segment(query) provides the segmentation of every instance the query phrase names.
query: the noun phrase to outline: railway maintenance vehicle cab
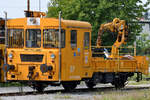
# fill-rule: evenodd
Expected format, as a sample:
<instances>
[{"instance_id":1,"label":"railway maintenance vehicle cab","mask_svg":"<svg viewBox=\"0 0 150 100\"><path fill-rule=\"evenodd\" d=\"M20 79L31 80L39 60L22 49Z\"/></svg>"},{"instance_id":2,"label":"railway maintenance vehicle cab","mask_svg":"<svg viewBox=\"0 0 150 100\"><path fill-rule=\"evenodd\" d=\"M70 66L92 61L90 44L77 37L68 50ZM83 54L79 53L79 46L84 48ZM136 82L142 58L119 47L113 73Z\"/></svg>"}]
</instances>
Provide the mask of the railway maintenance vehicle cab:
<instances>
[{"instance_id":1,"label":"railway maintenance vehicle cab","mask_svg":"<svg viewBox=\"0 0 150 100\"><path fill-rule=\"evenodd\" d=\"M26 11L26 16L28 17L23 18L11 19L7 21L7 38L8 42L7 51L7 64L4 64L3 69L6 73L6 77L7 81L12 81L29 82L35 88L40 91L48 84L55 85L60 85L60 80L64 87L64 88L68 89L68 84L70 87L74 87L84 78L88 78L92 77L93 68L90 66L91 52L91 25L87 22L76 21L70 20L61 20L53 18L47 18L41 17L43 13L39 12ZM59 47L59 35L61 38L61 47ZM61 30L59 28L61 23ZM61 53L61 57L58 55ZM58 34L61 33L61 36ZM61 52L60 51L61 48Z\"/></svg>"}]
</instances>

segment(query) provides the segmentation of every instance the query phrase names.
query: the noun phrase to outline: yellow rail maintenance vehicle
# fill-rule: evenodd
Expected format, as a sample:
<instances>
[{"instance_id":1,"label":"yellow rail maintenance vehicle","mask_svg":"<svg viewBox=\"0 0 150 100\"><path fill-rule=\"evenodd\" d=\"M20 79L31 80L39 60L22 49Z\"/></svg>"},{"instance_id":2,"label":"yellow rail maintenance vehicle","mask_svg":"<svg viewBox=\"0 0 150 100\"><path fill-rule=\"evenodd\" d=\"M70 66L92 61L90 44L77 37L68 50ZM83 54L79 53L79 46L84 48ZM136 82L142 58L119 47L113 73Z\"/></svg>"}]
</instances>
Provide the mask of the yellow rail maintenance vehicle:
<instances>
[{"instance_id":1,"label":"yellow rail maintenance vehicle","mask_svg":"<svg viewBox=\"0 0 150 100\"><path fill-rule=\"evenodd\" d=\"M141 74L148 74L148 64L145 56L140 57L135 55L134 56L126 55L121 55L119 48L125 43L128 35L126 22L115 18L113 22L107 24L101 25L97 41L97 46L93 47L91 45L91 33L92 29L91 25L87 22L80 21L66 20L61 19L61 15L59 19L51 18L44 18L45 13L40 12L36 12L30 11L29 6L26 12L26 17L24 18L11 19L7 20L7 47L6 51L7 55L7 63L3 64L3 69L6 74L6 80L12 82L22 82L27 83L35 89L39 91L43 91L45 87L49 85L54 86L58 86L62 84L66 90L71 90L75 88L81 81L85 81L87 87L92 88L98 83L113 83L111 84L118 88L124 87L128 77L130 77L137 73L137 79L140 79ZM101 38L102 30L107 30L107 29L113 32L117 32L118 34L117 40L111 48L112 49L110 55L108 53L106 47L101 47Z\"/></svg>"},{"instance_id":2,"label":"yellow rail maintenance vehicle","mask_svg":"<svg viewBox=\"0 0 150 100\"><path fill-rule=\"evenodd\" d=\"M4 70L3 72L2 67L4 63L5 49L5 20L2 18L0 18L0 82L4 82Z\"/></svg>"}]
</instances>

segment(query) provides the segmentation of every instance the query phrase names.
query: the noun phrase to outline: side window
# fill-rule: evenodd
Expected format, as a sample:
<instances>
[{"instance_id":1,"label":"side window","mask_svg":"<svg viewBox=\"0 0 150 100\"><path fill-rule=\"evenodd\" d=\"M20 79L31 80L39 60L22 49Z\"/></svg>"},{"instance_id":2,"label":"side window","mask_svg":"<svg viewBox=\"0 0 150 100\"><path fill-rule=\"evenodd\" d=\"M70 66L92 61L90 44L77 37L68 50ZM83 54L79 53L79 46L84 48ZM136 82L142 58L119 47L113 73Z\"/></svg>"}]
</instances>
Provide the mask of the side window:
<instances>
[{"instance_id":1,"label":"side window","mask_svg":"<svg viewBox=\"0 0 150 100\"><path fill-rule=\"evenodd\" d=\"M43 43L43 47L46 48L58 48L59 46L59 30L57 29L44 29L43 35L44 35ZM65 46L65 30L62 30L61 33L61 47L64 48Z\"/></svg>"},{"instance_id":2,"label":"side window","mask_svg":"<svg viewBox=\"0 0 150 100\"><path fill-rule=\"evenodd\" d=\"M90 36L89 32L85 32L84 35L84 47L85 49L89 49L90 37Z\"/></svg>"},{"instance_id":3,"label":"side window","mask_svg":"<svg viewBox=\"0 0 150 100\"><path fill-rule=\"evenodd\" d=\"M61 35L61 47L64 48L65 46L65 30L62 30Z\"/></svg>"},{"instance_id":4,"label":"side window","mask_svg":"<svg viewBox=\"0 0 150 100\"><path fill-rule=\"evenodd\" d=\"M71 30L71 46L72 48L76 48L77 46L77 30Z\"/></svg>"}]
</instances>

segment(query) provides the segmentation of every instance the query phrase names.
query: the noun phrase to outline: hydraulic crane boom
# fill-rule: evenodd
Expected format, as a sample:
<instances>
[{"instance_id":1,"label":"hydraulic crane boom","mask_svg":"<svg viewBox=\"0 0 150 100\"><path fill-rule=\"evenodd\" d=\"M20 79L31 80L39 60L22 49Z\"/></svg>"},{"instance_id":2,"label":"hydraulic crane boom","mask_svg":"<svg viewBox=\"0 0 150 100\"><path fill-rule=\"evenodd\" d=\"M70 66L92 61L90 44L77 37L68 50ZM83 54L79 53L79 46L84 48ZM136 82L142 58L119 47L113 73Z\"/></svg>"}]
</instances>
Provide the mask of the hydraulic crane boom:
<instances>
[{"instance_id":1,"label":"hydraulic crane boom","mask_svg":"<svg viewBox=\"0 0 150 100\"><path fill-rule=\"evenodd\" d=\"M97 47L100 47L101 45L101 36L104 31L108 30L112 32L116 32L117 34L117 39L113 45L112 44L111 56L110 54L109 58L117 58L119 56L118 53L118 48L123 44L125 44L128 36L128 32L127 30L128 26L126 24L125 20L121 20L117 18L115 18L112 22L104 24L101 25L99 29L97 41Z\"/></svg>"}]
</instances>

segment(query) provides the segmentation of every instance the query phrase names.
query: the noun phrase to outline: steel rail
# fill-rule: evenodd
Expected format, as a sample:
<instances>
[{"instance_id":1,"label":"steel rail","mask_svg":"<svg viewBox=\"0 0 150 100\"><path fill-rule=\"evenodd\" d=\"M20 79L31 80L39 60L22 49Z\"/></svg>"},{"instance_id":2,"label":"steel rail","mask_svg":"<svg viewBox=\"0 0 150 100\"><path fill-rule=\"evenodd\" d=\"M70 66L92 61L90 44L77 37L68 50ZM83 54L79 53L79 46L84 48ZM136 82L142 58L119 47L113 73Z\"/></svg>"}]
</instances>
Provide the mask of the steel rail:
<instances>
[{"instance_id":1,"label":"steel rail","mask_svg":"<svg viewBox=\"0 0 150 100\"><path fill-rule=\"evenodd\" d=\"M49 90L42 92L37 92L33 91L29 92L21 92L7 93L0 93L0 97L4 96L2 97L16 96L20 96L33 95L37 95L48 94L52 94L56 93L61 92L61 94L65 94L67 93L71 94L69 93L74 94L78 94L80 91L80 93L84 92L82 93L91 92L100 92L98 91L107 92L113 92L117 90L113 87L111 86L107 87L97 87L92 89L84 88L78 88L74 90L73 89L70 93L70 91L66 91L63 89L53 90ZM128 91L141 90L150 89L150 86L146 86L144 87L142 86L143 87L136 86L138 87L133 86L135 87L129 86L124 87L126 88L118 89L119 90L124 91Z\"/></svg>"}]
</instances>

